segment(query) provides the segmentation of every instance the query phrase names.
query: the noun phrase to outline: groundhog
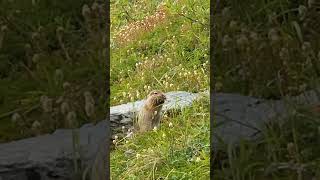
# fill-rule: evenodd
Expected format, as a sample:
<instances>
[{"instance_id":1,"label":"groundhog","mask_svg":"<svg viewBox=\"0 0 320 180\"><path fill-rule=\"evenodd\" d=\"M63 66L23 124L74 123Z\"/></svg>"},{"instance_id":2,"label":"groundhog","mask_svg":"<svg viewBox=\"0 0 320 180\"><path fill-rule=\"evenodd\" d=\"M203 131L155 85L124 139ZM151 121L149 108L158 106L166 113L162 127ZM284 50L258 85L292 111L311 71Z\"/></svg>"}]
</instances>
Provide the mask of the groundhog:
<instances>
[{"instance_id":1,"label":"groundhog","mask_svg":"<svg viewBox=\"0 0 320 180\"><path fill-rule=\"evenodd\" d=\"M150 92L144 105L141 109L138 114L137 125L137 130L140 132L144 132L150 130L151 130L155 127L159 128L160 123L161 113L162 107L166 99L166 96L161 91L155 90L151 92Z\"/></svg>"}]
</instances>

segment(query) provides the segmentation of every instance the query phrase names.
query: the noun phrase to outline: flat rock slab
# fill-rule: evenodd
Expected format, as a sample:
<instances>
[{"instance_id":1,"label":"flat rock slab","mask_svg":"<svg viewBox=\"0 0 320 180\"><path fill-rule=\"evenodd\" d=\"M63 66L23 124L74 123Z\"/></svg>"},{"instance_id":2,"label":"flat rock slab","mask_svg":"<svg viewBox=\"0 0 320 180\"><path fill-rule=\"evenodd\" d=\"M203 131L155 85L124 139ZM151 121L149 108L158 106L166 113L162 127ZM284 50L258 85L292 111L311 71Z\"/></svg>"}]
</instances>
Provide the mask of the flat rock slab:
<instances>
[{"instance_id":1,"label":"flat rock slab","mask_svg":"<svg viewBox=\"0 0 320 180\"><path fill-rule=\"evenodd\" d=\"M43 179L48 180L69 179L73 171L73 134L71 129L58 129L54 133L7 143L0 144L0 180L38 180ZM287 116L289 111L288 102L292 102L296 104L317 104L319 101L316 91L310 91L299 96L276 101L266 100L234 94L217 93L213 95L213 99L215 127L211 132L214 138L212 138L213 147L219 148L221 142L228 143L237 143L241 139L254 139L259 135L261 127L267 122L275 118L282 118ZM105 120L95 125L91 124L87 124L76 130L79 135L79 141L77 151L81 158L83 164L90 166L93 165L103 167L103 158L106 153L108 139L107 137L108 123L112 130L125 126L128 127L132 126L132 119L137 111L142 107L144 100L135 102L116 106L110 108L110 121ZM164 111L183 108L192 105L193 101L203 95L209 96L209 92L201 93L191 93L179 91L166 93L167 101L164 105L163 109Z\"/></svg>"},{"instance_id":2,"label":"flat rock slab","mask_svg":"<svg viewBox=\"0 0 320 180\"><path fill-rule=\"evenodd\" d=\"M73 136L72 130L66 129L60 129L51 134L45 135L21 140L3 144L0 144L0 177L6 180L11 180L53 179L69 179L72 174L73 166L73 161L72 163L74 149L73 148ZM79 135L79 148L77 149L83 161L87 164L92 163L98 153L99 149L106 148L105 141L107 131L106 120L95 125L87 124L76 130Z\"/></svg>"},{"instance_id":3,"label":"flat rock slab","mask_svg":"<svg viewBox=\"0 0 320 180\"><path fill-rule=\"evenodd\" d=\"M146 100L141 100L139 101L133 102L116 106L111 107L110 110L110 115L111 129L113 130L113 134L121 131L121 127L124 126L128 129L128 128L132 127L133 123L133 118L137 112L141 109L145 101ZM190 93L182 91L174 91L176 92L171 92L165 93L167 99L163 106L162 110L165 111L169 111L175 109L180 109L192 105L193 101L200 97L205 95L209 96L209 92L197 93Z\"/></svg>"},{"instance_id":4,"label":"flat rock slab","mask_svg":"<svg viewBox=\"0 0 320 180\"><path fill-rule=\"evenodd\" d=\"M0 180L16 180L61 179L70 179L73 169L73 159L74 155L73 142L73 134L71 129L57 129L54 133L31 138L0 144ZM93 162L97 163L101 165L103 158L97 156L99 153L100 155L106 154L106 146L108 141L107 134L108 134L107 119L95 125L91 124L87 124L76 130L79 134L79 141L77 151L80 154L82 162L86 165L93 165ZM130 126L134 113L140 109L144 101L144 100L117 106L115 106L110 108L110 121L111 129L118 127L122 125ZM192 105L192 102L201 94L195 94L179 91L181 92L170 92L166 94L168 99L163 109L168 110L175 108L181 108Z\"/></svg>"},{"instance_id":5,"label":"flat rock slab","mask_svg":"<svg viewBox=\"0 0 320 180\"><path fill-rule=\"evenodd\" d=\"M245 96L234 94L230 94L218 93L213 95L212 100L213 98L214 119L215 123L214 128L211 132L212 137L213 136L211 144L217 149L223 148L222 144L237 144L241 139L252 140L260 137L262 128L264 128L267 122L274 120L280 121L289 116L293 111L294 106L299 105L308 105L312 106L319 103L318 93L315 91L308 91L296 97L287 97L280 100L266 100Z\"/></svg>"},{"instance_id":6,"label":"flat rock slab","mask_svg":"<svg viewBox=\"0 0 320 180\"><path fill-rule=\"evenodd\" d=\"M169 110L175 108L183 108L187 106L190 106L195 99L201 95L201 94L201 93L190 93L182 91L174 91L176 92L171 92L165 93L167 99L164 105L163 106L163 110ZM110 110L110 114L130 114L130 113L139 111L142 106L143 105L145 100L141 100L134 102L120 105L111 107ZM208 96L208 92L204 92L206 93L202 93L203 94L207 94Z\"/></svg>"},{"instance_id":7,"label":"flat rock slab","mask_svg":"<svg viewBox=\"0 0 320 180\"><path fill-rule=\"evenodd\" d=\"M259 135L261 129L265 123L273 118L283 114L286 110L285 105L281 101L277 101L273 102L255 98L232 94L216 94L214 97L214 112L215 127L213 131L211 132L213 136L213 147L218 148L223 143L231 143L233 144L239 142L240 139L252 139Z\"/></svg>"}]
</instances>

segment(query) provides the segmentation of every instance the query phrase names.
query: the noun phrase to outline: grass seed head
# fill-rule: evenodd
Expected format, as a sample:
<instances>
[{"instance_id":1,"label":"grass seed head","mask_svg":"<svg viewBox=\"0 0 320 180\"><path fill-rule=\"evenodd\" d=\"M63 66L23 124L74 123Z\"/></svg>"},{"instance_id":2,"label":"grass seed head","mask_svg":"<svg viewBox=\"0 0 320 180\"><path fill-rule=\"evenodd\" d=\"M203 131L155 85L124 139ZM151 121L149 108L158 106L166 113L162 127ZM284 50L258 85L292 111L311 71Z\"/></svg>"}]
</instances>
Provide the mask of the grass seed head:
<instances>
[{"instance_id":1,"label":"grass seed head","mask_svg":"<svg viewBox=\"0 0 320 180\"><path fill-rule=\"evenodd\" d=\"M63 71L60 69L56 69L55 72L55 76L56 84L61 83L63 81L64 75Z\"/></svg>"},{"instance_id":2,"label":"grass seed head","mask_svg":"<svg viewBox=\"0 0 320 180\"><path fill-rule=\"evenodd\" d=\"M19 124L19 123L22 119L21 115L19 113L15 112L12 116L11 118L11 122L14 124Z\"/></svg>"},{"instance_id":3,"label":"grass seed head","mask_svg":"<svg viewBox=\"0 0 320 180\"><path fill-rule=\"evenodd\" d=\"M39 121L34 121L32 124L31 130L32 129L34 131L36 131L40 129L41 125Z\"/></svg>"},{"instance_id":4,"label":"grass seed head","mask_svg":"<svg viewBox=\"0 0 320 180\"><path fill-rule=\"evenodd\" d=\"M36 53L36 54L33 55L32 60L33 63L38 63L40 58L40 55Z\"/></svg>"},{"instance_id":5,"label":"grass seed head","mask_svg":"<svg viewBox=\"0 0 320 180\"><path fill-rule=\"evenodd\" d=\"M8 29L6 25L2 25L0 30L1 30L2 33L6 32Z\"/></svg>"},{"instance_id":6,"label":"grass seed head","mask_svg":"<svg viewBox=\"0 0 320 180\"><path fill-rule=\"evenodd\" d=\"M95 110L94 104L90 103L86 103L85 106L85 111L87 116L92 118L93 116L94 118Z\"/></svg>"},{"instance_id":7,"label":"grass seed head","mask_svg":"<svg viewBox=\"0 0 320 180\"><path fill-rule=\"evenodd\" d=\"M40 101L42 108L45 113L48 113L52 111L53 109L53 101L52 99L47 97L48 96L43 95L42 97L41 95Z\"/></svg>"},{"instance_id":8,"label":"grass seed head","mask_svg":"<svg viewBox=\"0 0 320 180\"><path fill-rule=\"evenodd\" d=\"M84 5L83 5L82 9L82 13L83 17L88 18L89 18L89 17L91 13L91 11L88 5L86 4Z\"/></svg>"},{"instance_id":9,"label":"grass seed head","mask_svg":"<svg viewBox=\"0 0 320 180\"><path fill-rule=\"evenodd\" d=\"M98 12L99 8L99 4L95 2L94 2L91 7L92 11L97 12Z\"/></svg>"},{"instance_id":10,"label":"grass seed head","mask_svg":"<svg viewBox=\"0 0 320 180\"><path fill-rule=\"evenodd\" d=\"M275 42L279 40L280 38L278 34L278 31L276 29L272 28L273 29L270 29L268 33L268 38L272 41L270 42Z\"/></svg>"},{"instance_id":11,"label":"grass seed head","mask_svg":"<svg viewBox=\"0 0 320 180\"><path fill-rule=\"evenodd\" d=\"M64 82L63 85L63 89L66 90L70 88L71 86L72 85L68 82Z\"/></svg>"},{"instance_id":12,"label":"grass seed head","mask_svg":"<svg viewBox=\"0 0 320 180\"><path fill-rule=\"evenodd\" d=\"M61 113L64 115L68 115L66 114L70 111L70 107L68 103L64 101L61 105Z\"/></svg>"},{"instance_id":13,"label":"grass seed head","mask_svg":"<svg viewBox=\"0 0 320 180\"><path fill-rule=\"evenodd\" d=\"M66 119L68 127L71 128L73 128L77 127L77 116L75 111L71 111L69 112L68 113Z\"/></svg>"},{"instance_id":14,"label":"grass seed head","mask_svg":"<svg viewBox=\"0 0 320 180\"><path fill-rule=\"evenodd\" d=\"M85 104L93 104L94 106L95 102L94 99L90 91L85 91L84 94L85 100Z\"/></svg>"}]
</instances>

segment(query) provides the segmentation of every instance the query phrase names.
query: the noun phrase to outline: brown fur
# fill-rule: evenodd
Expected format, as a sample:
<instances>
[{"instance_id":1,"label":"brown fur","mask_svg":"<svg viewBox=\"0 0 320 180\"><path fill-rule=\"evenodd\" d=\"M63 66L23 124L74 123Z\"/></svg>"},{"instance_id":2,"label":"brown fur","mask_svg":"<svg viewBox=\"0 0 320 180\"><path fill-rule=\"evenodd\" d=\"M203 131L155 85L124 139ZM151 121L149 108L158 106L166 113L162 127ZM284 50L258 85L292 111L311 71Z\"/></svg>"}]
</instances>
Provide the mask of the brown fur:
<instances>
[{"instance_id":1,"label":"brown fur","mask_svg":"<svg viewBox=\"0 0 320 180\"><path fill-rule=\"evenodd\" d=\"M139 112L138 117L138 121L137 126L138 124L138 129L140 132L144 132L150 130L151 130L155 127L159 128L161 115L162 106L166 99L166 97L161 91L155 90L151 92L150 92L144 105L140 111Z\"/></svg>"}]
</instances>

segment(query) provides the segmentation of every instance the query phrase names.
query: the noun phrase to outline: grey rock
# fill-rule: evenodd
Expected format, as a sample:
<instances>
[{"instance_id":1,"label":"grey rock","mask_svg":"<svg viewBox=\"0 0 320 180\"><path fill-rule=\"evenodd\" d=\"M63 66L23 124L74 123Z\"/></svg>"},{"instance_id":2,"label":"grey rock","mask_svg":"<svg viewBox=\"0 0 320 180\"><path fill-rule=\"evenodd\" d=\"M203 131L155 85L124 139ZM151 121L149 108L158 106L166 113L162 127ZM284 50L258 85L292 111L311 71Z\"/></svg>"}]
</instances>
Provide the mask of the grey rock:
<instances>
[{"instance_id":1,"label":"grey rock","mask_svg":"<svg viewBox=\"0 0 320 180\"><path fill-rule=\"evenodd\" d=\"M70 179L72 174L73 166L72 162L73 158L73 149L72 130L68 129L60 129L51 134L45 135L2 144L0 144L0 177L7 180L14 179L39 179L35 177L40 177L40 179ZM107 133L107 124L105 120L95 125L91 124L87 124L76 130L79 135L79 150L81 155L81 159L85 165L90 165L95 159L99 149L102 146L106 146L105 140Z\"/></svg>"},{"instance_id":2,"label":"grey rock","mask_svg":"<svg viewBox=\"0 0 320 180\"><path fill-rule=\"evenodd\" d=\"M176 108L183 108L187 106L190 106L195 99L201 95L202 94L183 92L185 91L174 91L176 92L171 92L165 93L167 98L167 100L163 106L163 110L166 110ZM110 110L110 114L113 115L122 115L127 116L132 118L133 114L140 110L140 109L143 105L145 100L141 100L139 101L133 102L116 106L111 107Z\"/></svg>"},{"instance_id":3,"label":"grey rock","mask_svg":"<svg viewBox=\"0 0 320 180\"><path fill-rule=\"evenodd\" d=\"M132 123L132 119L130 118L125 118L121 120L120 123L123 124L127 124Z\"/></svg>"},{"instance_id":4,"label":"grey rock","mask_svg":"<svg viewBox=\"0 0 320 180\"><path fill-rule=\"evenodd\" d=\"M138 101L129 103L111 107L110 110L110 118L112 130L112 134L118 133L120 128L116 128L116 127L120 127L124 125L128 126L132 126L133 124L133 119L136 115L137 113L142 107L145 101L145 100L146 99ZM173 92L169 92L167 93L166 94L167 99L163 106L163 111L167 111L175 109L179 109L192 105L192 102L199 97L205 95L209 95L209 93L208 92L204 93L190 93L182 91L177 91Z\"/></svg>"},{"instance_id":5,"label":"grey rock","mask_svg":"<svg viewBox=\"0 0 320 180\"><path fill-rule=\"evenodd\" d=\"M42 179L49 180L53 179L58 180L71 179L73 168L73 131L69 129L58 129L54 133L7 143L0 144L0 179L11 180L35 180ZM266 100L234 94L217 93L212 96L214 113L214 129L211 131L213 147L220 148L222 143L238 143L240 139L256 139L267 121L284 118L290 113L290 107L287 102L302 104L315 104L319 102L317 95L313 90L299 96L276 101ZM76 130L79 136L79 140L77 152L80 154L81 163L86 167L92 167L100 172L106 172L104 158L106 155L107 146L110 141L111 134L116 134L115 129L121 129L124 125L126 129L132 127L132 120L135 116L136 112L142 107L144 100L116 106L110 108L110 121L104 120L95 125L91 124L87 124ZM209 92L199 93L191 93L180 91L166 93L167 101L163 107L164 112L174 109L180 109L191 105L198 98L202 96L209 96ZM104 175L103 173L98 177L91 174L96 179L103 179ZM108 125L112 131L113 132L109 132Z\"/></svg>"},{"instance_id":6,"label":"grey rock","mask_svg":"<svg viewBox=\"0 0 320 180\"><path fill-rule=\"evenodd\" d=\"M31 138L24 139L7 143L0 144L0 178L7 180L24 180L53 179L58 180L71 179L73 168L73 134L71 129L57 129L54 133ZM108 123L112 129L120 129L124 124L127 127L132 125L132 119L143 104L144 100L143 100L132 103L128 103L123 105L115 106L110 108L110 121L104 120L95 125L91 124L86 124L75 131L79 133L79 143L77 152L79 152L81 157L81 162L84 166L93 167L101 172L105 172L104 165L105 163L104 158L107 152L108 136ZM168 101L162 109L167 110L174 108L182 108L191 105L192 101L199 95L185 92L167 92ZM101 177L95 177L95 179L101 179Z\"/></svg>"},{"instance_id":7,"label":"grey rock","mask_svg":"<svg viewBox=\"0 0 320 180\"><path fill-rule=\"evenodd\" d=\"M214 99L213 104L214 108L214 119L215 125L211 132L212 140L211 145L217 149L223 148L222 144L238 144L241 139L254 140L261 136L261 130L265 127L266 123L273 121L280 121L292 114L294 105L314 105L320 102L319 101L316 91L308 91L296 97L287 97L281 100L266 100L250 97L234 94L230 94L218 93L213 95L212 99Z\"/></svg>"}]
</instances>

